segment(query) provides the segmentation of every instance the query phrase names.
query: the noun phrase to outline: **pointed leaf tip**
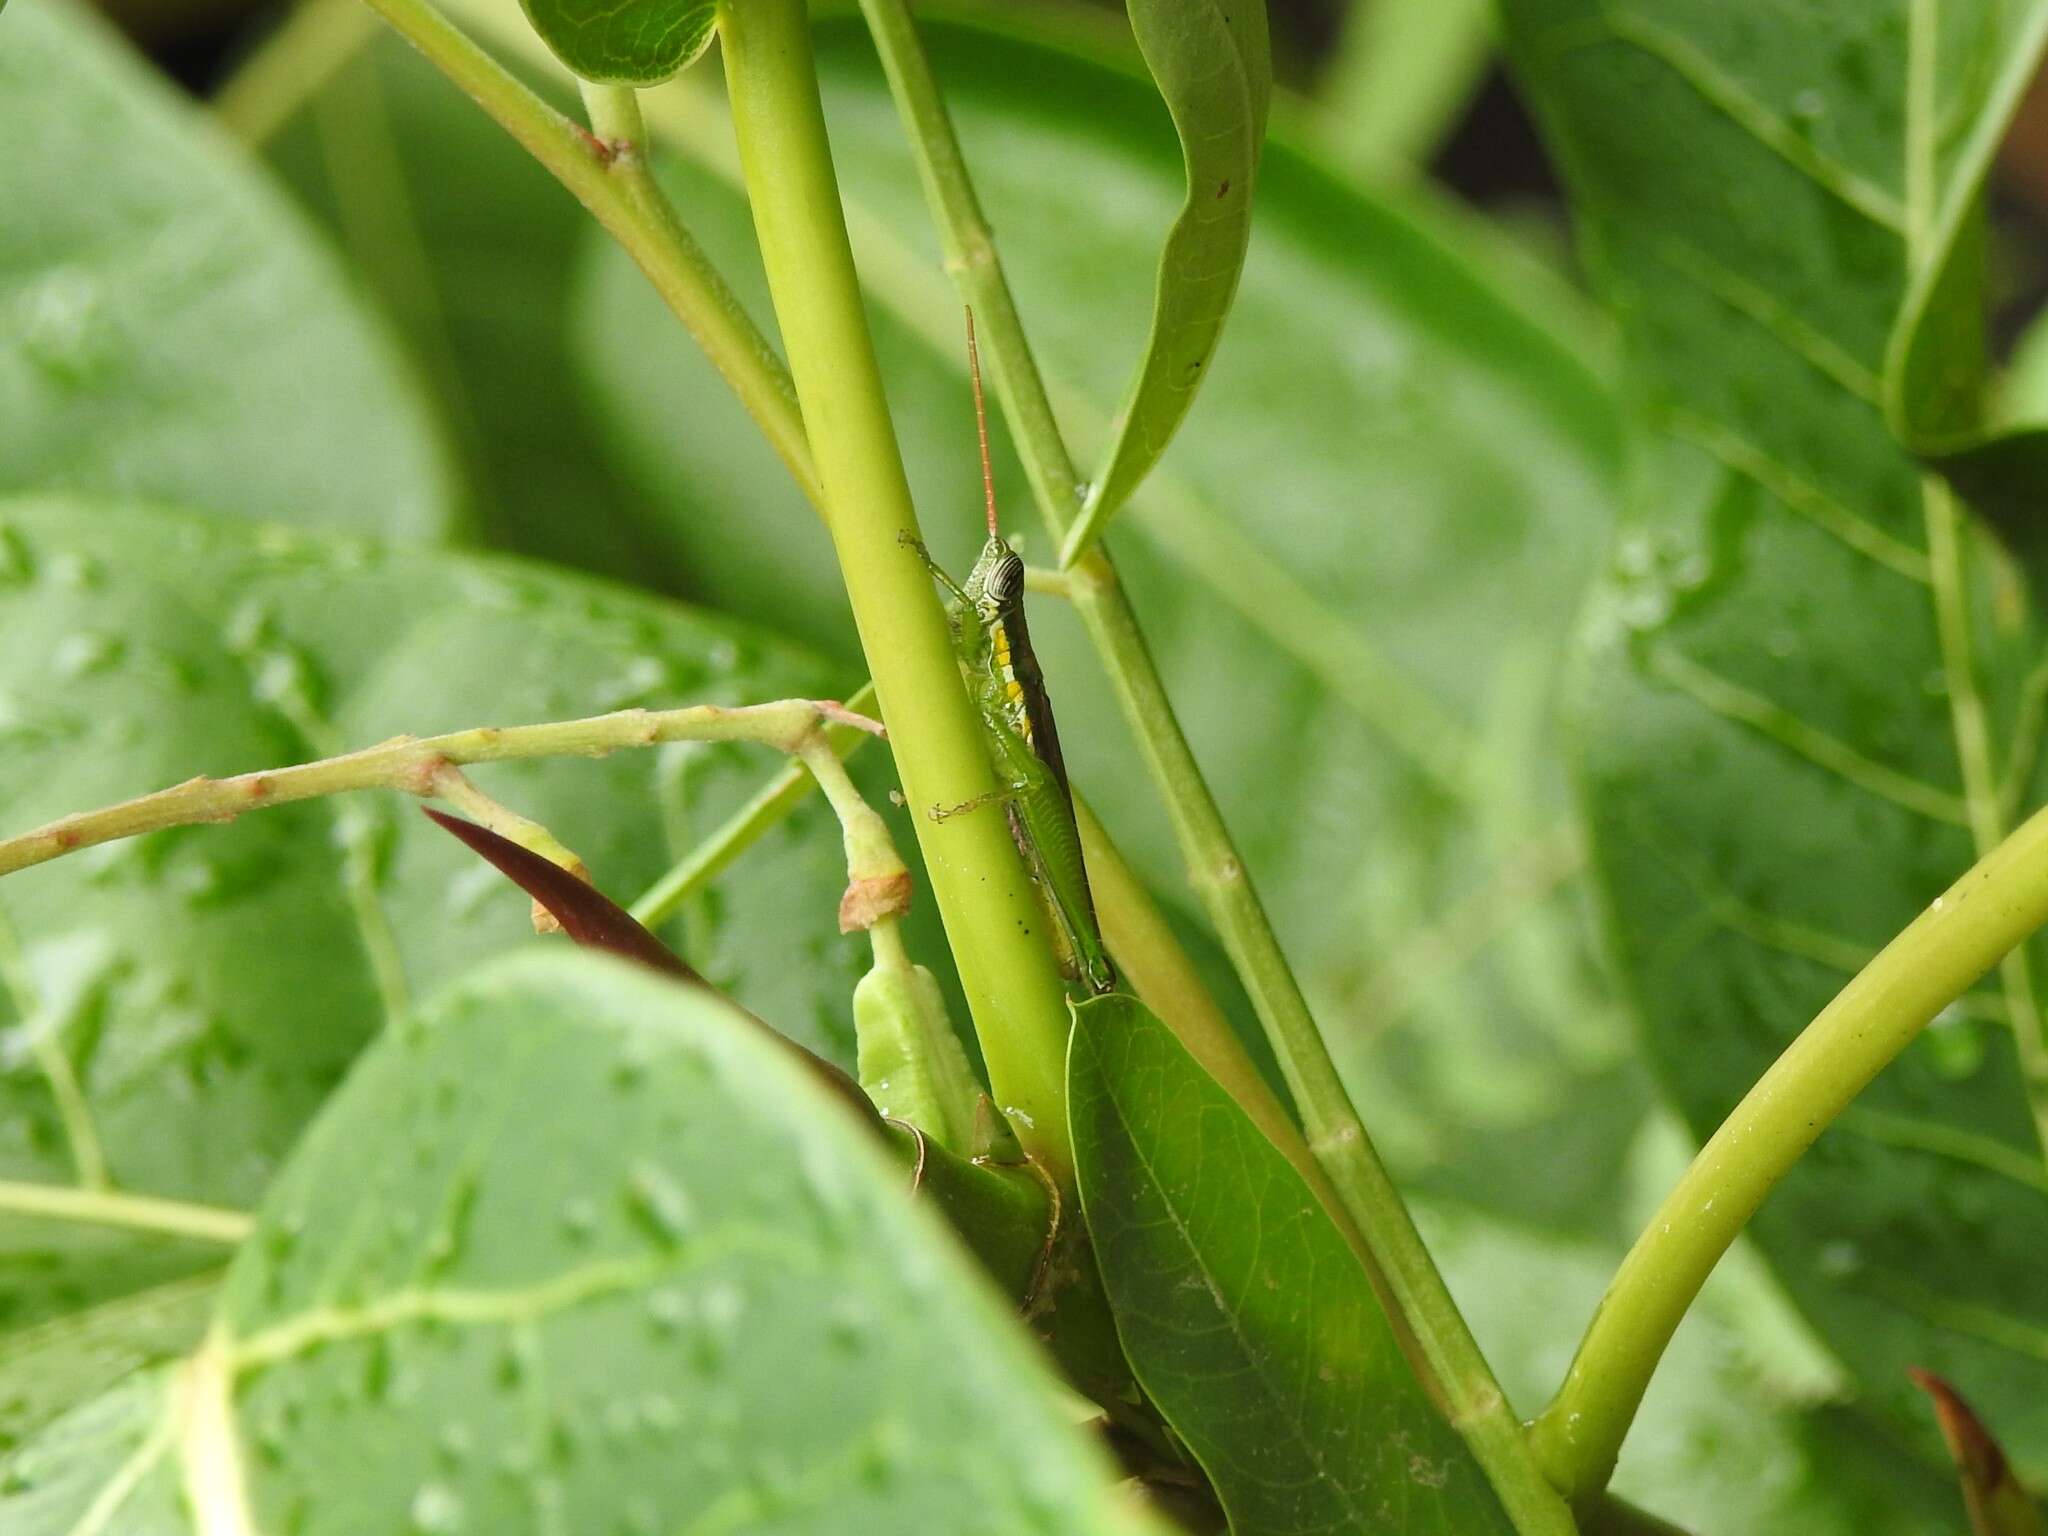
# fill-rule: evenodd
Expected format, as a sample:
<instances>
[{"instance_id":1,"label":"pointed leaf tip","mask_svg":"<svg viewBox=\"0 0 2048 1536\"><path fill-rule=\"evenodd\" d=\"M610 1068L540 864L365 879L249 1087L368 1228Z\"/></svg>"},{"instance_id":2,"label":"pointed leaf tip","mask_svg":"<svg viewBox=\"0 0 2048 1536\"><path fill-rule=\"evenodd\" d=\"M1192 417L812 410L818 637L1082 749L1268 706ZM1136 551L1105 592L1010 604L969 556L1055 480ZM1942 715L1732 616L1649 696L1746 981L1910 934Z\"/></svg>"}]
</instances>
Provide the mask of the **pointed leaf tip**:
<instances>
[{"instance_id":1,"label":"pointed leaf tip","mask_svg":"<svg viewBox=\"0 0 2048 1536\"><path fill-rule=\"evenodd\" d=\"M703 984L703 978L622 908L577 875L485 827L427 806L422 812L478 854L528 894L578 945L603 950L667 974Z\"/></svg>"},{"instance_id":2,"label":"pointed leaf tip","mask_svg":"<svg viewBox=\"0 0 2048 1536\"><path fill-rule=\"evenodd\" d=\"M2037 1507L2017 1481L2002 1448L1956 1389L1942 1377L1924 1369L1908 1368L1909 1379L1932 1399L1942 1434L1956 1465L1973 1536L2042 1536L2047 1528Z\"/></svg>"}]
</instances>

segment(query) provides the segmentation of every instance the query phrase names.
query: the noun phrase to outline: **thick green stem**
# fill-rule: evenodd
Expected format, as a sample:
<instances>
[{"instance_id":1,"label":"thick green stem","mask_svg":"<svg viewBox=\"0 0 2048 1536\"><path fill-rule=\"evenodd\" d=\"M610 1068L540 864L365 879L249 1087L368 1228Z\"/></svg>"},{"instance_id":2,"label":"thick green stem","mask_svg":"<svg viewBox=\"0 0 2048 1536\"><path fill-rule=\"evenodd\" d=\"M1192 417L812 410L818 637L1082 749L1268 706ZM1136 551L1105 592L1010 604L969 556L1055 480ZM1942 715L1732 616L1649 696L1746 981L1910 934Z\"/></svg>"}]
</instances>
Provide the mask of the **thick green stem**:
<instances>
[{"instance_id":1,"label":"thick green stem","mask_svg":"<svg viewBox=\"0 0 2048 1536\"><path fill-rule=\"evenodd\" d=\"M1654 1215L1614 1277L1556 1398L1531 1427L1532 1444L1552 1482L1582 1508L1604 1489L1625 1435L1663 1351L1711 1271L1775 1185L1861 1090L1932 1020L2048 920L2048 811L2038 812L1938 898L1855 977L1777 1059L1710 1139Z\"/></svg>"},{"instance_id":2,"label":"thick green stem","mask_svg":"<svg viewBox=\"0 0 2048 1536\"><path fill-rule=\"evenodd\" d=\"M1570 1532L1571 1518L1538 1471L1502 1393L1355 1113L1253 886L1171 707L1161 678L1106 552L1097 545L1071 569L1072 597L1164 798L1192 882L1225 945L1281 1064L1316 1157L1350 1220L1363 1236L1383 1294L1391 1297L1433 1383L1518 1526L1524 1532ZM917 159L950 272L977 313L999 395L1040 510L1057 545L1080 512L1083 492L1037 369L988 227L919 38L903 0L861 0Z\"/></svg>"},{"instance_id":3,"label":"thick green stem","mask_svg":"<svg viewBox=\"0 0 2048 1536\"><path fill-rule=\"evenodd\" d=\"M1069 1007L1024 866L1009 836L975 710L965 691L944 613L916 549L917 525L862 305L826 132L803 0L727 0L718 13L733 118L765 269L817 470L824 510L933 886L999 1103L1011 1116L1026 1148L1065 1176L1071 1162L1062 1082ZM982 808L937 820L929 812L971 802Z\"/></svg>"},{"instance_id":4,"label":"thick green stem","mask_svg":"<svg viewBox=\"0 0 2048 1536\"><path fill-rule=\"evenodd\" d=\"M525 86L425 0L365 0L383 18L514 137L576 197L633 258L741 400L797 482L815 499L818 484L788 376L774 350L655 186L637 142L622 150L574 123Z\"/></svg>"}]
</instances>

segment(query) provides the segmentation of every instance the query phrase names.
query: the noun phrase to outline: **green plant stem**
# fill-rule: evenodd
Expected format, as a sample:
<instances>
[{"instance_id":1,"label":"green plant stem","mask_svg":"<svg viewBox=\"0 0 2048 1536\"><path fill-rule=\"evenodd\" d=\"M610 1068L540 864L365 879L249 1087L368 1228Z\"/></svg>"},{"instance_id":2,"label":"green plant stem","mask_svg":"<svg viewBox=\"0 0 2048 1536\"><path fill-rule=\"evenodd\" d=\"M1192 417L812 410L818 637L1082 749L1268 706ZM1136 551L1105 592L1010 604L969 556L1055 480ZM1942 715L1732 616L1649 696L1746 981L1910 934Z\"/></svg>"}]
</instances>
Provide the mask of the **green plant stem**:
<instances>
[{"instance_id":1,"label":"green plant stem","mask_svg":"<svg viewBox=\"0 0 2048 1536\"><path fill-rule=\"evenodd\" d=\"M646 136L637 91L632 86L579 80L578 85L592 133L613 153L615 173L646 176L645 146ZM632 167L621 167L617 162L627 154L633 157Z\"/></svg>"},{"instance_id":2,"label":"green plant stem","mask_svg":"<svg viewBox=\"0 0 2048 1536\"><path fill-rule=\"evenodd\" d=\"M115 1191L0 1180L0 1211L22 1217L112 1227L233 1246L243 1240L254 1227L254 1217L242 1211Z\"/></svg>"},{"instance_id":3,"label":"green plant stem","mask_svg":"<svg viewBox=\"0 0 2048 1536\"><path fill-rule=\"evenodd\" d=\"M1425 1380L1435 1387L1521 1531L1570 1532L1570 1516L1541 1476L1501 1391L1356 1115L1253 886L1171 708L1161 677L1106 551L1097 545L1071 568L1072 597L1167 806L1189 875L1237 970L1281 1065L1317 1161L1364 1240L1382 1293L1400 1314L1395 1321L1421 1351ZM1080 512L1083 493L1030 350L994 244L915 26L902 0L860 0L918 163L949 271L976 312L1000 397L1038 506L1057 546Z\"/></svg>"},{"instance_id":4,"label":"green plant stem","mask_svg":"<svg viewBox=\"0 0 2048 1536\"><path fill-rule=\"evenodd\" d=\"M1552 1482L1582 1508L1604 1489L1650 1378L1675 1329L1719 1259L1781 1178L1827 1126L1933 1019L2048 920L2048 811L2038 812L1939 897L1844 987L1762 1076L1704 1147L1653 1216L1612 1281L1555 1399L1531 1427L1532 1444Z\"/></svg>"},{"instance_id":5,"label":"green plant stem","mask_svg":"<svg viewBox=\"0 0 2048 1536\"><path fill-rule=\"evenodd\" d=\"M816 781L801 763L791 762L765 783L745 804L658 879L629 909L636 920L651 928L669 919L683 904L726 869L762 835L787 817L810 793ZM850 758L872 735L849 725L827 725L823 739L841 759ZM874 704L874 690L871 681L846 698L845 709L865 714Z\"/></svg>"},{"instance_id":6,"label":"green plant stem","mask_svg":"<svg viewBox=\"0 0 2048 1536\"><path fill-rule=\"evenodd\" d=\"M768 282L823 492L822 503L936 896L997 1096L1027 1150L1066 1179L1071 1165L1063 1082L1069 1004L1040 926L1036 900L999 803L980 722L966 693L943 611L913 541L917 525L867 326L827 140L805 7L800 0L729 0L719 6L719 26L733 120ZM982 808L936 821L929 812L972 802Z\"/></svg>"},{"instance_id":7,"label":"green plant stem","mask_svg":"<svg viewBox=\"0 0 2048 1536\"><path fill-rule=\"evenodd\" d=\"M358 751L313 762L216 778L203 777L107 807L78 813L0 841L0 876L99 844L178 826L232 821L246 812L337 793L377 789L453 799L466 811L489 806L454 769L462 765L555 756L604 756L616 750L679 741L752 741L798 755L820 736L822 722L846 723L855 719L837 706L791 700L741 707L697 706L661 711L637 709L567 721L507 727L485 726L428 737L401 737ZM858 805L873 824L847 828L848 847L873 848L877 837L887 843L886 826L871 807ZM517 818L499 828L523 843L532 824ZM857 879L885 873L878 865L852 872Z\"/></svg>"},{"instance_id":8,"label":"green plant stem","mask_svg":"<svg viewBox=\"0 0 2048 1536\"><path fill-rule=\"evenodd\" d=\"M643 143L611 144L573 122L522 83L425 0L366 0L367 4L478 104L566 187L631 256L740 399L800 486L816 500L818 483L789 377L772 347L682 223L646 168Z\"/></svg>"}]
</instances>

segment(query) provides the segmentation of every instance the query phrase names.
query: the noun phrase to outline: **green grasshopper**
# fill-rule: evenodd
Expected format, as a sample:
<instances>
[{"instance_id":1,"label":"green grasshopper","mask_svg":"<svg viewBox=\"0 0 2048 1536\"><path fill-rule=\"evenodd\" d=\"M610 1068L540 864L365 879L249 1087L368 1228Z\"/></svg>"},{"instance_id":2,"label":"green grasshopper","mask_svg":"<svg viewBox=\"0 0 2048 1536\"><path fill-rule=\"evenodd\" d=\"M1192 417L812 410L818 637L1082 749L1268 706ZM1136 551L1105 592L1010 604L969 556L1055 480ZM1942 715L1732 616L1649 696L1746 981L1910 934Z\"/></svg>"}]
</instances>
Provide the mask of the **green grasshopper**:
<instances>
[{"instance_id":1,"label":"green grasshopper","mask_svg":"<svg viewBox=\"0 0 2048 1536\"><path fill-rule=\"evenodd\" d=\"M967 315L967 342L985 493L988 538L964 585L955 583L918 543L912 545L950 597L948 612L960 665L977 705L1012 836L1037 887L1063 974L1100 994L1115 990L1116 978L1102 941L1085 872L1069 783L1044 679L1032 647L1024 613L1025 569L1023 560L999 534L985 409L971 309ZM931 812L935 819L976 809L982 800Z\"/></svg>"}]
</instances>

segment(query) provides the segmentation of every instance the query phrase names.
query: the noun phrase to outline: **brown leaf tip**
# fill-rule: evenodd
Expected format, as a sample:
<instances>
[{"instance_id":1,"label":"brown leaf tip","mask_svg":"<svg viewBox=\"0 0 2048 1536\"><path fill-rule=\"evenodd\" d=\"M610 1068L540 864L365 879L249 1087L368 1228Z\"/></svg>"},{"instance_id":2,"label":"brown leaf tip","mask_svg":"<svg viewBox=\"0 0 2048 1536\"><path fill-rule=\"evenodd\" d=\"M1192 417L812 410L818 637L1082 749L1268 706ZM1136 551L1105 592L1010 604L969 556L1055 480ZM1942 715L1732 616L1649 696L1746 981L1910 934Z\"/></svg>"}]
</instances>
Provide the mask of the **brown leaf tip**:
<instances>
[{"instance_id":1,"label":"brown leaf tip","mask_svg":"<svg viewBox=\"0 0 2048 1536\"><path fill-rule=\"evenodd\" d=\"M1918 1368L1908 1368L1907 1377L1932 1399L1942 1435L1957 1466L1970 1483L1987 1490L2000 1484L2008 1477L2006 1459L1999 1445L1954 1387L1935 1373Z\"/></svg>"}]
</instances>

